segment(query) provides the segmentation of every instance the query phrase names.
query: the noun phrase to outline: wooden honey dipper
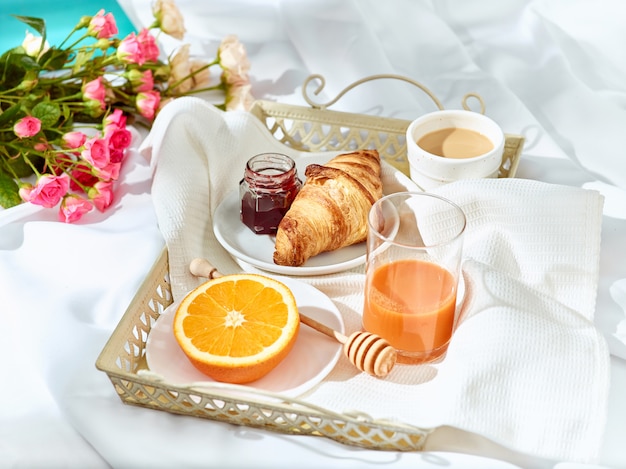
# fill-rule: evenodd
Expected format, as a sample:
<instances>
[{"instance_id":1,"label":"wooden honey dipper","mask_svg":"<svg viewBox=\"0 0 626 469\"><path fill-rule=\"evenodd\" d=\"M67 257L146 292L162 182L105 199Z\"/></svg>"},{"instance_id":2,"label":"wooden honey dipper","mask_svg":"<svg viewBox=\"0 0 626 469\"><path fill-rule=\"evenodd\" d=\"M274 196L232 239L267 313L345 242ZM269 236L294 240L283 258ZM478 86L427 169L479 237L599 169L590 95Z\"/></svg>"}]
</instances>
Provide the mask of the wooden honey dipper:
<instances>
[{"instance_id":1,"label":"wooden honey dipper","mask_svg":"<svg viewBox=\"0 0 626 469\"><path fill-rule=\"evenodd\" d=\"M385 377L393 368L397 359L397 352L386 340L372 333L364 331L357 331L347 336L299 312L300 322L336 340L343 345L343 352L352 364L359 370L379 378ZM191 261L189 269L194 276L211 279L223 276L207 259L197 258Z\"/></svg>"}]
</instances>

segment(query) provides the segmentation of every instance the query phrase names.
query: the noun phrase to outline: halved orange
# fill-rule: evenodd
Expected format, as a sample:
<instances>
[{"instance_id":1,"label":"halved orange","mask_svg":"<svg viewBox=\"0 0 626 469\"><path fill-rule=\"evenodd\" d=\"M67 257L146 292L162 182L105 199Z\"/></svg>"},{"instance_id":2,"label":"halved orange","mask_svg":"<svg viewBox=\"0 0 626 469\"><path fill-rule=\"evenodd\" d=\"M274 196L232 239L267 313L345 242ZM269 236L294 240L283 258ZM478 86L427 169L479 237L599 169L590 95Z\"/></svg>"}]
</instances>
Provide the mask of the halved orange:
<instances>
[{"instance_id":1,"label":"halved orange","mask_svg":"<svg viewBox=\"0 0 626 469\"><path fill-rule=\"evenodd\" d=\"M284 284L276 279L257 274L242 273L222 276L208 281L193 290L183 299L176 312L173 328L175 337L186 356L197 369L217 381L242 384L254 381L266 375L281 362L293 347L299 328L299 316L295 299L290 289Z\"/></svg>"}]
</instances>

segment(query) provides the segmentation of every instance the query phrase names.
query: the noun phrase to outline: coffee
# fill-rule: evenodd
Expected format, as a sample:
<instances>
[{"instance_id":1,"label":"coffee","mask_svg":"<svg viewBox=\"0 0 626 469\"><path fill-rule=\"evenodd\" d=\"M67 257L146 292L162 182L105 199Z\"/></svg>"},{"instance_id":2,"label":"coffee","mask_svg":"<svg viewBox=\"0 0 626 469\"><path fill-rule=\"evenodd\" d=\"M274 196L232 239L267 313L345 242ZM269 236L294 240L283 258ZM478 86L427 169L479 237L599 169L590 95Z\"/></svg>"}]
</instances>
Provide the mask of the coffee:
<instances>
[{"instance_id":1,"label":"coffee","mask_svg":"<svg viewBox=\"0 0 626 469\"><path fill-rule=\"evenodd\" d=\"M429 153L446 158L472 158L486 153L492 150L494 146L490 139L478 132L469 129L453 127L437 130L426 134L417 140L417 145Z\"/></svg>"}]
</instances>

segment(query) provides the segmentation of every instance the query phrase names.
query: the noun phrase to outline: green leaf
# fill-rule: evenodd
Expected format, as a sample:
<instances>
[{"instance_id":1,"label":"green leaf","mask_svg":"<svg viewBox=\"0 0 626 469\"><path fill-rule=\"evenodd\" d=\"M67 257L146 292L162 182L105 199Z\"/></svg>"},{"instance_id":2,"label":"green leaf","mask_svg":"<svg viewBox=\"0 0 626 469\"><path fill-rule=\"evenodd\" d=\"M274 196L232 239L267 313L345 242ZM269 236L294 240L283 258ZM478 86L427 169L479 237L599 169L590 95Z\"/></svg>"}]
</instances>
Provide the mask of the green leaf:
<instances>
[{"instance_id":1,"label":"green leaf","mask_svg":"<svg viewBox=\"0 0 626 469\"><path fill-rule=\"evenodd\" d=\"M17 183L9 176L5 174L0 172L0 206L5 208L9 208L18 205L22 203L22 199L19 195L19 187Z\"/></svg>"},{"instance_id":2,"label":"green leaf","mask_svg":"<svg viewBox=\"0 0 626 469\"><path fill-rule=\"evenodd\" d=\"M21 108L20 104L15 104L10 107L0 114L0 127L12 127L12 124L19 114Z\"/></svg>"},{"instance_id":3,"label":"green leaf","mask_svg":"<svg viewBox=\"0 0 626 469\"><path fill-rule=\"evenodd\" d=\"M61 107L63 117L64 121L70 122L71 124L72 120L72 115L70 107L66 104L62 104Z\"/></svg>"},{"instance_id":4,"label":"green leaf","mask_svg":"<svg viewBox=\"0 0 626 469\"><path fill-rule=\"evenodd\" d=\"M42 129L50 128L56 124L61 114L60 108L58 104L47 101L37 103L32 110L32 115L40 120L42 125Z\"/></svg>"},{"instance_id":5,"label":"green leaf","mask_svg":"<svg viewBox=\"0 0 626 469\"><path fill-rule=\"evenodd\" d=\"M39 67L35 60L26 54L21 46L11 50L3 55L0 61L1 80L2 89L4 90L12 88L20 84L28 70L33 70L37 71Z\"/></svg>"},{"instance_id":6,"label":"green leaf","mask_svg":"<svg viewBox=\"0 0 626 469\"><path fill-rule=\"evenodd\" d=\"M40 70L40 66L34 58L25 53L21 54L15 56L15 62L17 65L17 60L19 60L19 64L23 69L28 70L36 70L36 71Z\"/></svg>"},{"instance_id":7,"label":"green leaf","mask_svg":"<svg viewBox=\"0 0 626 469\"><path fill-rule=\"evenodd\" d=\"M46 29L45 20L39 18L27 16L13 15L12 16L31 27L41 35L45 42L46 36Z\"/></svg>"},{"instance_id":8,"label":"green leaf","mask_svg":"<svg viewBox=\"0 0 626 469\"><path fill-rule=\"evenodd\" d=\"M94 55L94 51L92 50L89 51L79 50L75 58L75 62L73 66L73 72L78 73L83 66L88 63L92 61Z\"/></svg>"},{"instance_id":9,"label":"green leaf","mask_svg":"<svg viewBox=\"0 0 626 469\"><path fill-rule=\"evenodd\" d=\"M24 156L20 155L19 157L7 159L2 162L5 166L5 168L0 167L0 172L11 176L15 176L21 179L31 176L34 172L33 168L25 160ZM43 169L45 161L42 157L35 155L29 155L29 161L39 170Z\"/></svg>"},{"instance_id":10,"label":"green leaf","mask_svg":"<svg viewBox=\"0 0 626 469\"><path fill-rule=\"evenodd\" d=\"M54 71L62 69L65 64L70 61L71 50L60 49L52 47L45 52L39 60L39 62L44 69Z\"/></svg>"},{"instance_id":11,"label":"green leaf","mask_svg":"<svg viewBox=\"0 0 626 469\"><path fill-rule=\"evenodd\" d=\"M33 154L28 154L28 164L24 155L20 154L17 158L13 157L4 159L5 160L0 161L0 172L10 176L22 179L26 178L34 174L33 165L38 171L42 172L45 165L45 160L43 157Z\"/></svg>"}]
</instances>

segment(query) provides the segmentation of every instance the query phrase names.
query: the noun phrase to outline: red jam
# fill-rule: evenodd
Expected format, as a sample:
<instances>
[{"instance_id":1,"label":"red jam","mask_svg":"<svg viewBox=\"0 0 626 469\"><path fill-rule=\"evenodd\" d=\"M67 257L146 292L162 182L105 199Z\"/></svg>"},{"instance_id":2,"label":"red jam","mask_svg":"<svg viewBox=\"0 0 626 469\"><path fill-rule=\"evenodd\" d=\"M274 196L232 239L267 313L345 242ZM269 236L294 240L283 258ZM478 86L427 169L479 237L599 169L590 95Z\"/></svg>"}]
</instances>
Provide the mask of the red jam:
<instances>
[{"instance_id":1,"label":"red jam","mask_svg":"<svg viewBox=\"0 0 626 469\"><path fill-rule=\"evenodd\" d=\"M302 185L298 177L295 163L292 159L285 155L274 153L263 153L253 157L247 162L243 178L240 183L241 209L240 213L241 221L256 234L275 234L279 224L291 205Z\"/></svg>"}]
</instances>

